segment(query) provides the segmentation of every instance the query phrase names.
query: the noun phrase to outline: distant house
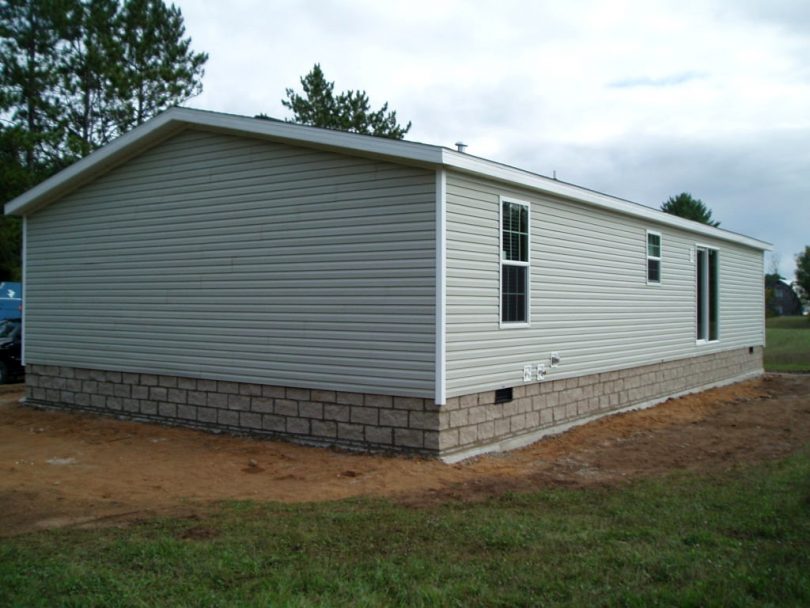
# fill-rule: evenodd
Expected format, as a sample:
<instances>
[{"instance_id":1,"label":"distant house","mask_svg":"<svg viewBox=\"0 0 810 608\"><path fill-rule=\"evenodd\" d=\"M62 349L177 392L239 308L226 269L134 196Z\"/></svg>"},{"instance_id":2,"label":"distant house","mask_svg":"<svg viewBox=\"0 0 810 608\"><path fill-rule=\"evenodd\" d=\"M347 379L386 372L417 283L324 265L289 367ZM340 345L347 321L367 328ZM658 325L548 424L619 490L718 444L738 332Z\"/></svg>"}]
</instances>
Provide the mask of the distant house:
<instances>
[{"instance_id":1,"label":"distant house","mask_svg":"<svg viewBox=\"0 0 810 608\"><path fill-rule=\"evenodd\" d=\"M39 405L83 409L192 426L230 429L357 448L413 451L453 459L527 443L546 433L625 408L651 404L681 393L751 377L762 372L764 242L447 148L180 108L167 111L7 204L5 210L24 217L25 351L28 402Z\"/></svg>"},{"instance_id":2,"label":"distant house","mask_svg":"<svg viewBox=\"0 0 810 608\"><path fill-rule=\"evenodd\" d=\"M765 280L765 286L768 296L766 300L770 314L777 316L789 316L802 314L802 305L799 297L790 285L781 280L770 275L766 275Z\"/></svg>"}]
</instances>

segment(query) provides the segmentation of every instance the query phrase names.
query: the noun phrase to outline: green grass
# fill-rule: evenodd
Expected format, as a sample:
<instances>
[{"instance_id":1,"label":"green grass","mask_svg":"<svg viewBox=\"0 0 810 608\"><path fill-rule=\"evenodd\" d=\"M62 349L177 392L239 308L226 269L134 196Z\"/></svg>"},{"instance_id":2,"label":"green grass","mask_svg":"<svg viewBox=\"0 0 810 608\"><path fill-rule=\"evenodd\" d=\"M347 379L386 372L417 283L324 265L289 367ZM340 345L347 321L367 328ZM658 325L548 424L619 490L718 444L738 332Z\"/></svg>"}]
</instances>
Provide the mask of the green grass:
<instances>
[{"instance_id":1,"label":"green grass","mask_svg":"<svg viewBox=\"0 0 810 608\"><path fill-rule=\"evenodd\" d=\"M785 372L810 372L810 318L801 316L791 317L773 317L766 320L766 336L767 344L764 355L764 363L766 371Z\"/></svg>"},{"instance_id":2,"label":"green grass","mask_svg":"<svg viewBox=\"0 0 810 608\"><path fill-rule=\"evenodd\" d=\"M710 476L680 475L634 483L618 489L556 489L527 494L513 494L474 504L454 502L422 508L405 507L382 500L357 500L292 506L238 502L225 504L205 520L153 520L124 529L51 531L34 533L0 542L0 606L499 606L810 606L810 450L785 460Z\"/></svg>"}]
</instances>

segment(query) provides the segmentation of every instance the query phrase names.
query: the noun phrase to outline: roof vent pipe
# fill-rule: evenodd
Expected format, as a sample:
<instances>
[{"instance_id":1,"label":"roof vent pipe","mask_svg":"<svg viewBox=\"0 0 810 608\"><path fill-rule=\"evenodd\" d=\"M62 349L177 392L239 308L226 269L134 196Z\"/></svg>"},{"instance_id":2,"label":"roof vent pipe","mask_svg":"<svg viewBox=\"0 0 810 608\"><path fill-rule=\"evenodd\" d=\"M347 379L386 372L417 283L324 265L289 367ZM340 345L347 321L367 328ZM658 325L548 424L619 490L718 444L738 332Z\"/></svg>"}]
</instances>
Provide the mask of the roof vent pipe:
<instances>
[{"instance_id":1,"label":"roof vent pipe","mask_svg":"<svg viewBox=\"0 0 810 608\"><path fill-rule=\"evenodd\" d=\"M460 141L459 141L455 143L456 148L457 146L457 151L461 153L464 153L468 145Z\"/></svg>"}]
</instances>

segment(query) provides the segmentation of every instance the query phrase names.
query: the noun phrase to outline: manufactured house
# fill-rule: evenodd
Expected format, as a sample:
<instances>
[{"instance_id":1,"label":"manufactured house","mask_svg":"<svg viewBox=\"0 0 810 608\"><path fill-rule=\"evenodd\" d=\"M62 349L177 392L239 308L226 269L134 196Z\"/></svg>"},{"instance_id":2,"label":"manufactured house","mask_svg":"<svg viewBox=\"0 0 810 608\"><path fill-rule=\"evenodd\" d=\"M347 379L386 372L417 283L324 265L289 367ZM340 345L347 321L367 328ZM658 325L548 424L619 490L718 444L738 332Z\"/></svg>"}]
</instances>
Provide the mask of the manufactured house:
<instances>
[{"instance_id":1,"label":"manufactured house","mask_svg":"<svg viewBox=\"0 0 810 608\"><path fill-rule=\"evenodd\" d=\"M451 149L177 107L158 116L8 203L4 211L24 217L24 360L27 367L27 402L37 406L84 409L141 419L283 437L302 442L429 454L452 460L487 451L515 447L606 413L653 404L675 395L760 375L764 341L763 256L767 243Z\"/></svg>"},{"instance_id":2,"label":"manufactured house","mask_svg":"<svg viewBox=\"0 0 810 608\"><path fill-rule=\"evenodd\" d=\"M766 275L765 279L766 299L767 313L776 316L793 316L802 314L802 305L799 297L791 285L782 280L771 275Z\"/></svg>"}]
</instances>

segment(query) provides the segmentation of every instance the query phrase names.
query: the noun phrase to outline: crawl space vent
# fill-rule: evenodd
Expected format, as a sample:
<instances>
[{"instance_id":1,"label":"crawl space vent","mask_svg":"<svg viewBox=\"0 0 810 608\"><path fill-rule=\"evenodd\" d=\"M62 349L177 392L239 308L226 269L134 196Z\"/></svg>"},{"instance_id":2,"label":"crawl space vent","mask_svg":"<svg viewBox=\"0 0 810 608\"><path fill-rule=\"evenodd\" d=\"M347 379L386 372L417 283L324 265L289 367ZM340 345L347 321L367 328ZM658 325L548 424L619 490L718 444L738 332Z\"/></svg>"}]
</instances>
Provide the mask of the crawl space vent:
<instances>
[{"instance_id":1,"label":"crawl space vent","mask_svg":"<svg viewBox=\"0 0 810 608\"><path fill-rule=\"evenodd\" d=\"M510 388L504 388L495 390L495 403L502 403L511 401L513 398L513 390L510 386Z\"/></svg>"}]
</instances>

